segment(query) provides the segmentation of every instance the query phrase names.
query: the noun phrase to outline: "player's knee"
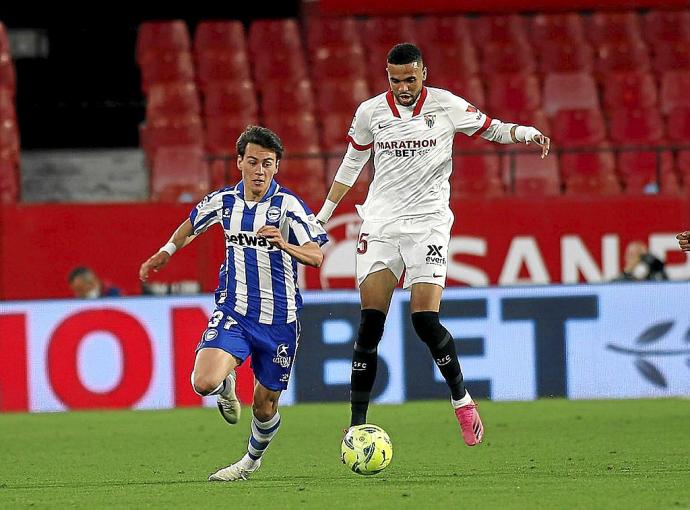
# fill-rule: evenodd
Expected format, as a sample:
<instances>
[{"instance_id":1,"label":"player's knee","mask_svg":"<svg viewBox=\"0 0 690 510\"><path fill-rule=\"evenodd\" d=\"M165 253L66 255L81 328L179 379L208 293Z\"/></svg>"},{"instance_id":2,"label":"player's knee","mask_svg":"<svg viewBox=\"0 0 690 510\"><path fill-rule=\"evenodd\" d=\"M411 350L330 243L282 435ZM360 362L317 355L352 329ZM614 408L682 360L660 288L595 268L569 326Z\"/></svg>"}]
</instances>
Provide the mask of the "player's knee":
<instances>
[{"instance_id":1,"label":"player's knee","mask_svg":"<svg viewBox=\"0 0 690 510\"><path fill-rule=\"evenodd\" d=\"M202 396L207 396L219 387L220 381L217 381L216 378L210 376L206 374L198 374L194 371L192 374L191 382L193 388L196 393Z\"/></svg>"},{"instance_id":2,"label":"player's knee","mask_svg":"<svg viewBox=\"0 0 690 510\"><path fill-rule=\"evenodd\" d=\"M275 414L277 410L278 400L267 396L259 398L255 398L252 407L254 416L260 421L265 422L271 419Z\"/></svg>"},{"instance_id":3,"label":"player's knee","mask_svg":"<svg viewBox=\"0 0 690 510\"><path fill-rule=\"evenodd\" d=\"M422 312L417 312L410 314L415 331L422 341L431 347L433 347L444 341L449 334L445 327L440 323L438 312L426 311Z\"/></svg>"},{"instance_id":4,"label":"player's knee","mask_svg":"<svg viewBox=\"0 0 690 510\"><path fill-rule=\"evenodd\" d=\"M357 338L355 345L355 349L369 350L376 349L381 339L383 334L386 316L385 313L375 309L363 309L361 312L361 320Z\"/></svg>"}]
</instances>

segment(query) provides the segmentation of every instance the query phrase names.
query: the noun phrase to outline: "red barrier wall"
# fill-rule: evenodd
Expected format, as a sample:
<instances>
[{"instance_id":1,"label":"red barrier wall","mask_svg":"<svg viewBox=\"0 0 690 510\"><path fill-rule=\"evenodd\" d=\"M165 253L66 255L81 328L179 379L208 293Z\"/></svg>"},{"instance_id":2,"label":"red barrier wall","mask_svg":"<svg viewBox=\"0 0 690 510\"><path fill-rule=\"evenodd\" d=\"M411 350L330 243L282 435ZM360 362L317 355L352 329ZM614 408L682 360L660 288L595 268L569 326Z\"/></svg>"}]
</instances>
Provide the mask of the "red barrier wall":
<instances>
[{"instance_id":1,"label":"red barrier wall","mask_svg":"<svg viewBox=\"0 0 690 510\"><path fill-rule=\"evenodd\" d=\"M492 13L503 14L515 12L573 11L582 10L615 10L645 8L662 9L687 8L687 0L580 0L575 2L562 0L537 0L525 1L491 0L427 0L423 2L416 0L400 0L396 2L390 2L386 0L321 0L318 7L321 14L354 15L370 14L375 15L383 14L397 16L409 14L452 13Z\"/></svg>"},{"instance_id":2,"label":"red barrier wall","mask_svg":"<svg viewBox=\"0 0 690 510\"><path fill-rule=\"evenodd\" d=\"M573 267L587 263L581 261L589 256L604 278L619 270L626 245L635 238L650 242L666 255L674 278L690 279L686 255L676 250L671 238L674 233L690 227L690 201L685 197L649 197L584 200L561 198L534 201L521 199L463 200L454 204L455 220L450 252L449 285L489 283L512 284L516 279L540 281L543 275L533 269L542 262L550 282L598 281L593 271L572 275ZM190 205L151 203L147 204L90 205L74 204L4 206L0 211L0 299L67 298L70 294L66 279L68 272L76 265L90 265L104 279L121 288L129 295L140 295L138 269L141 262L159 248L188 213ZM329 224L331 242L326 245L326 259L321 271L306 271L306 288L333 287L353 287L354 251L359 221L352 210L340 210ZM215 288L218 268L224 256L222 231L215 226L175 255L171 264L152 279L162 281L198 280L207 293ZM517 278L511 266L519 265Z\"/></svg>"}]
</instances>

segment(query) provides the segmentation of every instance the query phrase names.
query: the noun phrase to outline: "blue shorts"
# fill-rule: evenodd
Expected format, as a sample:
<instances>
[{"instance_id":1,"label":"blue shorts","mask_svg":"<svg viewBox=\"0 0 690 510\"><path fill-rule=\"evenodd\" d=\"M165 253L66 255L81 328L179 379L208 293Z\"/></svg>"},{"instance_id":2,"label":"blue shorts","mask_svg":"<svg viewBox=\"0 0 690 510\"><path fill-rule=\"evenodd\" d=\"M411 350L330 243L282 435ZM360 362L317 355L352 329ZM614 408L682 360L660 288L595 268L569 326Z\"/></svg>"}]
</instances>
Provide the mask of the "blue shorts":
<instances>
[{"instance_id":1,"label":"blue shorts","mask_svg":"<svg viewBox=\"0 0 690 510\"><path fill-rule=\"evenodd\" d=\"M258 381L265 387L273 391L281 391L287 387L298 344L300 328L298 320L291 323L274 325L262 324L221 308L216 308L210 317L208 325L196 349L197 353L202 348L218 348L238 358L241 364L247 357L252 356L251 366Z\"/></svg>"}]
</instances>

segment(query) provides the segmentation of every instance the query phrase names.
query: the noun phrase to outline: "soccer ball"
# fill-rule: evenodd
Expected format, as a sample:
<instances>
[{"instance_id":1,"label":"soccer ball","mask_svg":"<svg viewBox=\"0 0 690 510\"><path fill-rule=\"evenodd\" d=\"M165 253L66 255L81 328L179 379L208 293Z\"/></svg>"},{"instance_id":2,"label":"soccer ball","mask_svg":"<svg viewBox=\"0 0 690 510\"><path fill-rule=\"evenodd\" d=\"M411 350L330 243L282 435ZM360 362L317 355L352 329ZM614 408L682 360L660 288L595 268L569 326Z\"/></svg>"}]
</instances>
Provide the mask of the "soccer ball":
<instances>
[{"instance_id":1,"label":"soccer ball","mask_svg":"<svg viewBox=\"0 0 690 510\"><path fill-rule=\"evenodd\" d=\"M351 427L347 432L341 443L341 461L354 472L363 475L371 475L379 473L387 467L391 461L393 452L391 440L386 432L378 426L370 424L365 424Z\"/></svg>"}]
</instances>

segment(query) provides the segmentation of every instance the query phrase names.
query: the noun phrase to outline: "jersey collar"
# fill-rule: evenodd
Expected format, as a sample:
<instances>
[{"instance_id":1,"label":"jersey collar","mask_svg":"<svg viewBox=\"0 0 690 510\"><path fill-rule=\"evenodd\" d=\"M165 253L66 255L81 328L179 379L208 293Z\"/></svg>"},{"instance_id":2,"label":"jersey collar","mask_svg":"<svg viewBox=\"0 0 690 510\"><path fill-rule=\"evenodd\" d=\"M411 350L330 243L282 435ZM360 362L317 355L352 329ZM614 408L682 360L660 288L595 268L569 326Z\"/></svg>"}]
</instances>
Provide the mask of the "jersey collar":
<instances>
[{"instance_id":1,"label":"jersey collar","mask_svg":"<svg viewBox=\"0 0 690 510\"><path fill-rule=\"evenodd\" d=\"M278 188L277 182L273 179L270 184L268 189L264 196L259 201L259 203L263 202L267 200L274 195ZM243 181L240 181L235 188L238 192L240 197L245 200L244 194L244 190L245 186Z\"/></svg>"},{"instance_id":2,"label":"jersey collar","mask_svg":"<svg viewBox=\"0 0 690 510\"><path fill-rule=\"evenodd\" d=\"M414 107L412 117L419 115L426 99L428 94L426 87L423 87L419 97ZM391 90L389 90L386 95L386 99L390 109L393 115L398 118L401 118L395 99Z\"/></svg>"}]
</instances>

